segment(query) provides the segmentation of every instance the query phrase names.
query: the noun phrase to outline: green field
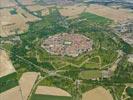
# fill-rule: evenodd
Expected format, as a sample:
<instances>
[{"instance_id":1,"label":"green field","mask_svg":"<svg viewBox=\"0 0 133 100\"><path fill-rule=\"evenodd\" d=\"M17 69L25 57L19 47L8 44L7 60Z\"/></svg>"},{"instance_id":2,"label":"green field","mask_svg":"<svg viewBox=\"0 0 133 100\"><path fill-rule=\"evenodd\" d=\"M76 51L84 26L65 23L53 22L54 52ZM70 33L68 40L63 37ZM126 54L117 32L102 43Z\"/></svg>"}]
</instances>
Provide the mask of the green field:
<instances>
[{"instance_id":1,"label":"green field","mask_svg":"<svg viewBox=\"0 0 133 100\"><path fill-rule=\"evenodd\" d=\"M133 97L133 88L129 87L126 89L127 94L132 97Z\"/></svg>"},{"instance_id":2,"label":"green field","mask_svg":"<svg viewBox=\"0 0 133 100\"><path fill-rule=\"evenodd\" d=\"M111 23L113 21L107 18L96 15L91 13L86 12L81 14L80 15L81 20L82 19L86 18L88 22L89 21L91 23L96 23L102 25L107 25Z\"/></svg>"},{"instance_id":3,"label":"green field","mask_svg":"<svg viewBox=\"0 0 133 100\"><path fill-rule=\"evenodd\" d=\"M81 79L96 79L101 77L101 72L97 70L90 70L86 71L82 71L79 75L80 78L81 76Z\"/></svg>"},{"instance_id":4,"label":"green field","mask_svg":"<svg viewBox=\"0 0 133 100\"><path fill-rule=\"evenodd\" d=\"M0 78L0 93L1 93L16 86L18 85L17 74L15 71L14 73L12 73L8 75L4 76Z\"/></svg>"},{"instance_id":5,"label":"green field","mask_svg":"<svg viewBox=\"0 0 133 100\"><path fill-rule=\"evenodd\" d=\"M31 100L72 100L72 98L70 97L56 96L44 95L34 94L31 98Z\"/></svg>"},{"instance_id":6,"label":"green field","mask_svg":"<svg viewBox=\"0 0 133 100\"><path fill-rule=\"evenodd\" d=\"M99 70L100 66L100 65L96 63L90 62L88 62L84 64L83 67L86 68L93 69L98 68Z\"/></svg>"}]
</instances>

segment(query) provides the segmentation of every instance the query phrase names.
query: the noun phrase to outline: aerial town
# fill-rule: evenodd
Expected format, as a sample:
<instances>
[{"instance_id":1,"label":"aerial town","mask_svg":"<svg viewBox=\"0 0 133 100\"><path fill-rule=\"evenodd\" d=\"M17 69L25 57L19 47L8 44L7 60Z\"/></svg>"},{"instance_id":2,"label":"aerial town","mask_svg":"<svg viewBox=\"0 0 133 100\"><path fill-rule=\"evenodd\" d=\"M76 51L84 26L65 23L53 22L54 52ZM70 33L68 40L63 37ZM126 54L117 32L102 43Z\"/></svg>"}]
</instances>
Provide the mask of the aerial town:
<instances>
[{"instance_id":1,"label":"aerial town","mask_svg":"<svg viewBox=\"0 0 133 100\"><path fill-rule=\"evenodd\" d=\"M0 100L133 100L133 0L0 0Z\"/></svg>"},{"instance_id":2,"label":"aerial town","mask_svg":"<svg viewBox=\"0 0 133 100\"><path fill-rule=\"evenodd\" d=\"M79 34L72 34L64 33L62 34L58 34L54 36L52 36L45 40L42 46L45 49L49 52L55 54L60 55L64 56L62 55L66 55L70 56L75 57L82 53L82 52L89 51L92 49L92 42L87 38L86 37Z\"/></svg>"}]
</instances>

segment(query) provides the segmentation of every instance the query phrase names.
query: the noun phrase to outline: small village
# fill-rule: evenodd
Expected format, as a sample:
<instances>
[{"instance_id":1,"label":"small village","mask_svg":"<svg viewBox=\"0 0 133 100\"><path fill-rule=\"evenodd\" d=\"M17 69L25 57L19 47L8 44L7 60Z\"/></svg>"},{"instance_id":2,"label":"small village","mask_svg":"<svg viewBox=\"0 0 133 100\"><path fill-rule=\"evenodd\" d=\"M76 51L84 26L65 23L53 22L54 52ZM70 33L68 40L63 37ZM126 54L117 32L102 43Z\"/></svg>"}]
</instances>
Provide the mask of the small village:
<instances>
[{"instance_id":1,"label":"small village","mask_svg":"<svg viewBox=\"0 0 133 100\"><path fill-rule=\"evenodd\" d=\"M62 34L58 34L54 36L51 36L43 42L42 47L49 52L53 54L62 55L62 56L66 55L70 56L75 57L82 53L86 51L91 51L92 49L92 41L88 38L79 34L74 34L64 33Z\"/></svg>"}]
</instances>

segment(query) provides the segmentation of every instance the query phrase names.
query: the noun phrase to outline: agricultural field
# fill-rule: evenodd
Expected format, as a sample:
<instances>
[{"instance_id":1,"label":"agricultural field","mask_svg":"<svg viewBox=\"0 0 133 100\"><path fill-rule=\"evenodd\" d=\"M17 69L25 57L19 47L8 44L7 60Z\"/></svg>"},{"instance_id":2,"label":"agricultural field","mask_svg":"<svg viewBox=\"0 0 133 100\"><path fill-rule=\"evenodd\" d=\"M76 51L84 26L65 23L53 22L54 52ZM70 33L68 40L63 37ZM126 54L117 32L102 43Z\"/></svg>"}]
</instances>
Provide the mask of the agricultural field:
<instances>
[{"instance_id":1,"label":"agricultural field","mask_svg":"<svg viewBox=\"0 0 133 100\"><path fill-rule=\"evenodd\" d=\"M32 5L36 3L32 1L34 0L16 0L19 2L23 5Z\"/></svg>"},{"instance_id":2,"label":"agricultural field","mask_svg":"<svg viewBox=\"0 0 133 100\"><path fill-rule=\"evenodd\" d=\"M0 28L1 32L0 30L0 36L2 37L6 37L11 35L20 34L27 31L29 26L27 23L27 22L31 22L35 21L40 20L40 19L32 15L20 8L3 8L5 9L0 9L0 22L1 20ZM21 17L21 21L20 19Z\"/></svg>"},{"instance_id":3,"label":"agricultural field","mask_svg":"<svg viewBox=\"0 0 133 100\"><path fill-rule=\"evenodd\" d=\"M0 8L9 7L16 7L17 5L18 4L14 1L16 0L0 0Z\"/></svg>"},{"instance_id":4,"label":"agricultural field","mask_svg":"<svg viewBox=\"0 0 133 100\"><path fill-rule=\"evenodd\" d=\"M65 91L59 88L54 87L42 86L38 86L36 92L36 94L48 95L59 96L66 96L71 97L71 95Z\"/></svg>"},{"instance_id":5,"label":"agricultural field","mask_svg":"<svg viewBox=\"0 0 133 100\"><path fill-rule=\"evenodd\" d=\"M21 91L20 93L20 88L21 87L17 86L13 88L1 93L0 95L0 99L5 100L12 100L10 99L15 100L22 100Z\"/></svg>"},{"instance_id":6,"label":"agricultural field","mask_svg":"<svg viewBox=\"0 0 133 100\"><path fill-rule=\"evenodd\" d=\"M98 16L102 16L106 18L110 19L116 22L120 22L128 19L133 19L133 14L126 10L121 9L117 9L101 5L91 4L87 6L88 5L76 4L78 5L66 6L60 7L60 10L59 10L61 14L62 15L70 18L74 18L78 17L81 13L86 12L87 12L98 15Z\"/></svg>"},{"instance_id":7,"label":"agricultural field","mask_svg":"<svg viewBox=\"0 0 133 100\"><path fill-rule=\"evenodd\" d=\"M97 15L105 17L115 21L115 22L119 22L129 19L133 19L133 14L128 12L129 11L127 11L120 9L115 9L100 5L91 5L85 10L88 12L93 13Z\"/></svg>"},{"instance_id":8,"label":"agricultural field","mask_svg":"<svg viewBox=\"0 0 133 100\"><path fill-rule=\"evenodd\" d=\"M113 98L108 90L107 90L102 87L98 87L96 88L95 88L83 94L83 99L81 100L88 100L88 98L95 100L113 100Z\"/></svg>"},{"instance_id":9,"label":"agricultural field","mask_svg":"<svg viewBox=\"0 0 133 100\"><path fill-rule=\"evenodd\" d=\"M72 100L72 98L70 94L63 90L59 88L54 87L42 86L38 86L35 93L31 98L31 100L37 100L35 99L40 100L46 99L51 100Z\"/></svg>"},{"instance_id":10,"label":"agricultural field","mask_svg":"<svg viewBox=\"0 0 133 100\"><path fill-rule=\"evenodd\" d=\"M0 51L0 78L7 75L15 72L15 69L12 64L10 60L9 55L5 52L7 51L1 50Z\"/></svg>"},{"instance_id":11,"label":"agricultural field","mask_svg":"<svg viewBox=\"0 0 133 100\"><path fill-rule=\"evenodd\" d=\"M33 100L73 100L69 97L63 97L53 96L41 95L35 95L30 99Z\"/></svg>"},{"instance_id":12,"label":"agricultural field","mask_svg":"<svg viewBox=\"0 0 133 100\"><path fill-rule=\"evenodd\" d=\"M129 83L133 83L133 73L132 75L133 68L133 64L131 60L130 56L133 52L133 47L124 41L112 30L112 26L118 21L128 19L127 15L118 19L117 16L111 14L113 9L107 7L108 15L102 15L104 11L99 9L98 8L99 12L92 11L91 13L90 9L97 8L100 6L98 5L90 5L90 6L81 4L61 6L48 7L41 5L35 5L31 6L30 3L22 3L22 5L16 9L17 14L13 11L10 12L15 16L20 15L25 25L28 23L28 27L26 31L21 34L17 34L7 37L1 37L2 43L0 48L8 52L13 65L16 71L15 75L4 77L2 77L3 82L0 85L4 87L1 92L8 92L6 91L14 86L20 85L22 96L25 100L88 100L89 97L93 100L118 100L122 97L125 90L125 84ZM14 78L11 82L15 84L11 87L8 82L5 86L5 80L9 77ZM48 13L45 15L36 15L38 12L48 10ZM129 89L128 91L131 96L130 91L133 89ZM103 10L103 5L99 7ZM18 21L16 17L16 24L19 20ZM120 12L120 14L126 14L124 13Z\"/></svg>"},{"instance_id":13,"label":"agricultural field","mask_svg":"<svg viewBox=\"0 0 133 100\"><path fill-rule=\"evenodd\" d=\"M86 7L87 6L79 5L74 5L72 6L66 6L60 7L59 12L60 10L61 15L64 16L72 18L74 18L78 17L81 13L85 11Z\"/></svg>"},{"instance_id":14,"label":"agricultural field","mask_svg":"<svg viewBox=\"0 0 133 100\"><path fill-rule=\"evenodd\" d=\"M39 73L33 72L27 72L23 74L19 81L19 83L22 93L23 99L26 100L28 99L28 97L32 91L32 89L39 76Z\"/></svg>"},{"instance_id":15,"label":"agricultural field","mask_svg":"<svg viewBox=\"0 0 133 100\"><path fill-rule=\"evenodd\" d=\"M49 14L50 7L51 8L55 6L53 5L44 6L40 5L36 4L37 5L27 6L26 7L29 11L41 16L45 16Z\"/></svg>"},{"instance_id":16,"label":"agricultural field","mask_svg":"<svg viewBox=\"0 0 133 100\"><path fill-rule=\"evenodd\" d=\"M18 86L17 73L15 72L13 73L12 73L2 77L0 77L0 87L1 85L0 93L6 92L8 90L16 86Z\"/></svg>"}]
</instances>

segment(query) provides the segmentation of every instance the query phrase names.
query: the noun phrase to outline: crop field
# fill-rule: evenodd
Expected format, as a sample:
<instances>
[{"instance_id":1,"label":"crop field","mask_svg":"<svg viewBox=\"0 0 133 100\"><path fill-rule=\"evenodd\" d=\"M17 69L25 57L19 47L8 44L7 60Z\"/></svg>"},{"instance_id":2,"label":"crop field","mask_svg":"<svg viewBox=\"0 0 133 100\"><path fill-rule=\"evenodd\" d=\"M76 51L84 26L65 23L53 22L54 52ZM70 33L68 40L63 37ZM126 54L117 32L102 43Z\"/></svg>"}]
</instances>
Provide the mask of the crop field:
<instances>
[{"instance_id":1,"label":"crop field","mask_svg":"<svg viewBox=\"0 0 133 100\"><path fill-rule=\"evenodd\" d=\"M34 16L25 10L19 7L17 10L17 12L19 12L20 13L22 17L24 17L26 22L29 22L27 21L31 22L40 20L38 17Z\"/></svg>"},{"instance_id":2,"label":"crop field","mask_svg":"<svg viewBox=\"0 0 133 100\"><path fill-rule=\"evenodd\" d=\"M23 5L32 5L36 3L32 1L34 0L17 0Z\"/></svg>"},{"instance_id":3,"label":"crop field","mask_svg":"<svg viewBox=\"0 0 133 100\"><path fill-rule=\"evenodd\" d=\"M28 28L28 24L27 26L26 21L24 17L20 15L20 13L19 12L13 15L9 12L13 9L1 9L0 12L1 13L0 16L1 25L0 26L1 31L0 32L0 36L5 37L11 35L17 34L16 32L18 31L18 33L21 32L19 33L26 31ZM21 21L20 19L21 17Z\"/></svg>"},{"instance_id":4,"label":"crop field","mask_svg":"<svg viewBox=\"0 0 133 100\"><path fill-rule=\"evenodd\" d=\"M15 72L13 73L12 73L2 77L0 77L0 84L1 90L0 88L0 93L5 92L5 91L14 87L18 85L17 77L17 73Z\"/></svg>"},{"instance_id":5,"label":"crop field","mask_svg":"<svg viewBox=\"0 0 133 100\"><path fill-rule=\"evenodd\" d=\"M65 6L59 9L60 12L62 16L70 17L73 18L78 17L81 13L85 11L86 6L76 5L72 6Z\"/></svg>"},{"instance_id":6,"label":"crop field","mask_svg":"<svg viewBox=\"0 0 133 100\"><path fill-rule=\"evenodd\" d=\"M33 100L72 100L72 98L71 97L67 97L55 96L42 95L34 94L36 95L32 95L34 96L30 99Z\"/></svg>"},{"instance_id":7,"label":"crop field","mask_svg":"<svg viewBox=\"0 0 133 100\"><path fill-rule=\"evenodd\" d=\"M22 100L21 91L20 93L20 88L21 87L17 86L15 87L14 87L6 91L1 93L0 95L0 99L3 100L12 100L10 99L15 100Z\"/></svg>"},{"instance_id":8,"label":"crop field","mask_svg":"<svg viewBox=\"0 0 133 100\"><path fill-rule=\"evenodd\" d=\"M79 17L80 14L84 12L87 12L98 15L99 16L101 16L107 18L116 22L119 22L124 20L131 19L133 18L133 14L125 10L112 8L100 5L92 4L88 6L82 5L78 5L66 6L60 7L59 12L60 10L61 15L71 18L75 18ZM96 19L95 17L92 18Z\"/></svg>"},{"instance_id":9,"label":"crop field","mask_svg":"<svg viewBox=\"0 0 133 100\"><path fill-rule=\"evenodd\" d=\"M17 6L17 2L16 4L15 0L0 0L0 8L7 7L13 7Z\"/></svg>"},{"instance_id":10,"label":"crop field","mask_svg":"<svg viewBox=\"0 0 133 100\"><path fill-rule=\"evenodd\" d=\"M23 100L27 100L29 95L30 95L30 94L32 90L32 88L35 83L37 79L39 74L35 72L26 72L28 73L24 73L20 79L19 82L21 89L23 98L25 99Z\"/></svg>"},{"instance_id":11,"label":"crop field","mask_svg":"<svg viewBox=\"0 0 133 100\"><path fill-rule=\"evenodd\" d=\"M33 5L31 6L27 6L26 8L32 12L35 11L44 10L42 9L48 8L40 5Z\"/></svg>"},{"instance_id":12,"label":"crop field","mask_svg":"<svg viewBox=\"0 0 133 100\"><path fill-rule=\"evenodd\" d=\"M52 8L54 8L54 5L44 5L46 6L42 5L44 6L38 4L34 4L36 5L26 6L26 7L29 11L38 15L42 17L47 16L45 15L49 15L51 7Z\"/></svg>"},{"instance_id":13,"label":"crop field","mask_svg":"<svg viewBox=\"0 0 133 100\"><path fill-rule=\"evenodd\" d=\"M9 55L5 52L7 51L1 50L0 51L0 78L7 75L15 72L15 69L12 64L9 58Z\"/></svg>"},{"instance_id":14,"label":"crop field","mask_svg":"<svg viewBox=\"0 0 133 100\"><path fill-rule=\"evenodd\" d=\"M0 22L1 20L0 28L1 32L0 30L0 36L5 37L12 35L19 34L26 32L28 30L29 26L27 23L28 22L32 22L40 20L40 18L39 18L35 16L34 16L28 12L23 9L19 7L15 8L8 8L0 9Z\"/></svg>"},{"instance_id":15,"label":"crop field","mask_svg":"<svg viewBox=\"0 0 133 100\"><path fill-rule=\"evenodd\" d=\"M108 18L117 22L123 21L127 19L132 19L133 18L133 14L128 12L121 9L115 9L100 5L93 5L93 4L89 6L86 10L86 12L88 12L101 16Z\"/></svg>"},{"instance_id":16,"label":"crop field","mask_svg":"<svg viewBox=\"0 0 133 100\"><path fill-rule=\"evenodd\" d=\"M58 96L62 96L71 97L71 95L65 91L59 88L55 87L42 86L38 86L35 93L38 94L45 95Z\"/></svg>"},{"instance_id":17,"label":"crop field","mask_svg":"<svg viewBox=\"0 0 133 100\"><path fill-rule=\"evenodd\" d=\"M84 12L80 14L80 19L89 19L86 21L90 21L92 23L96 23L94 24L98 23L96 24L102 24L100 25L105 24L111 24L112 20L98 15L92 13L86 12Z\"/></svg>"},{"instance_id":18,"label":"crop field","mask_svg":"<svg viewBox=\"0 0 133 100\"><path fill-rule=\"evenodd\" d=\"M113 98L110 93L109 91L102 87L99 87L95 88L83 94L83 99L81 100L88 100L89 97L89 99L98 100L113 100Z\"/></svg>"}]
</instances>

